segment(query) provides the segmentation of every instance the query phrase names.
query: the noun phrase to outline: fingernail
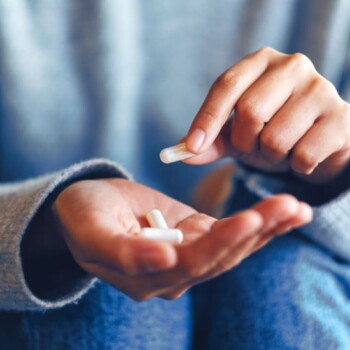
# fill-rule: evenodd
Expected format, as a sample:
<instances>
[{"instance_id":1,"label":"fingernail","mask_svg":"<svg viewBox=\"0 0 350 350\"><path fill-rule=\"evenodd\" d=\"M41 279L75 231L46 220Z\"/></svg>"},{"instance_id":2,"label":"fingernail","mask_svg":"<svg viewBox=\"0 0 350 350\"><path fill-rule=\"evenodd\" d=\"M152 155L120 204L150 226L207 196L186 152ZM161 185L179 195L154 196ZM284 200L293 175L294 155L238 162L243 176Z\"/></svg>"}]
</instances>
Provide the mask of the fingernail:
<instances>
[{"instance_id":1,"label":"fingernail","mask_svg":"<svg viewBox=\"0 0 350 350\"><path fill-rule=\"evenodd\" d=\"M199 152L204 142L205 136L205 132L200 128L196 128L190 135L186 140L186 145L188 149L192 152Z\"/></svg>"}]
</instances>

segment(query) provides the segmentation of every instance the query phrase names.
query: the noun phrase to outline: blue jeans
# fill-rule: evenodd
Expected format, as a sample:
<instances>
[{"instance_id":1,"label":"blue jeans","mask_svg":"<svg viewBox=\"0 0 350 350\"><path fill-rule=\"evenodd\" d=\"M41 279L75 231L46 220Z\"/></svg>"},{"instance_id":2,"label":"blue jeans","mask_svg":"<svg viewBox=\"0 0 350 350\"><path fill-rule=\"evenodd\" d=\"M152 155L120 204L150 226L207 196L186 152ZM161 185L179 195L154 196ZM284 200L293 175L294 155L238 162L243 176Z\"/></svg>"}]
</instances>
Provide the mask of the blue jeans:
<instances>
[{"instance_id":1,"label":"blue jeans","mask_svg":"<svg viewBox=\"0 0 350 350\"><path fill-rule=\"evenodd\" d=\"M202 350L211 349L277 350L291 349L346 350L350 349L350 265L338 259L295 231L272 241L265 247L242 262L242 264L214 280L194 288L195 327L196 331L194 348ZM241 188L230 203L239 203L248 206L257 199ZM228 209L234 211L240 208L234 204Z\"/></svg>"},{"instance_id":2,"label":"blue jeans","mask_svg":"<svg viewBox=\"0 0 350 350\"><path fill-rule=\"evenodd\" d=\"M195 336L193 348L197 350L217 350L236 349L253 350L316 349L321 350L350 349L350 266L317 246L296 232L292 232L273 241L264 248L245 260L240 266L211 281L194 288L192 304L187 293L178 300L172 302L156 299L143 303L134 302L121 293L101 282L76 304L43 313L32 312L16 313L0 312L0 349L72 349L76 350L89 349L185 350L189 348L193 331ZM241 189L237 194L229 211L234 211L251 204L258 199ZM194 309L194 328L191 318Z\"/></svg>"},{"instance_id":3,"label":"blue jeans","mask_svg":"<svg viewBox=\"0 0 350 350\"><path fill-rule=\"evenodd\" d=\"M0 349L13 350L110 350L166 350L181 350L189 348L191 336L191 320L190 315L191 309L189 293L175 301L168 301L156 299L141 303L135 302L111 287L103 283L99 283L96 287L89 291L77 304L69 305L64 308L45 312L0 313Z\"/></svg>"}]
</instances>

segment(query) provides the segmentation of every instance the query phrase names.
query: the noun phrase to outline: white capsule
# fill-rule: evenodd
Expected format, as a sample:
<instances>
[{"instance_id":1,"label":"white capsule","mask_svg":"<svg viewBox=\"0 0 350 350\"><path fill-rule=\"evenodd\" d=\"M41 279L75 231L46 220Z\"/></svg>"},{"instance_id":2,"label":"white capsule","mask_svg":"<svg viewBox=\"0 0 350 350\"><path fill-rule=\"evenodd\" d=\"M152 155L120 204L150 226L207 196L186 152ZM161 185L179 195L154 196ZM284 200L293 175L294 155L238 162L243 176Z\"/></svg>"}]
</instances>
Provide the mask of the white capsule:
<instances>
[{"instance_id":1,"label":"white capsule","mask_svg":"<svg viewBox=\"0 0 350 350\"><path fill-rule=\"evenodd\" d=\"M165 148L160 152L160 158L163 163L171 163L190 158L196 156L196 154L187 151L186 145L185 143L181 143L171 147Z\"/></svg>"},{"instance_id":2,"label":"white capsule","mask_svg":"<svg viewBox=\"0 0 350 350\"><path fill-rule=\"evenodd\" d=\"M140 233L141 237L149 239L153 239L162 241L175 244L178 244L182 243L183 239L183 234L181 230L179 229L171 229L151 228L143 228Z\"/></svg>"},{"instance_id":3,"label":"white capsule","mask_svg":"<svg viewBox=\"0 0 350 350\"><path fill-rule=\"evenodd\" d=\"M163 215L162 215L161 211L157 209L153 209L153 210L149 212L146 216L147 219L149 224L152 228L155 228L168 229L168 226Z\"/></svg>"}]
</instances>

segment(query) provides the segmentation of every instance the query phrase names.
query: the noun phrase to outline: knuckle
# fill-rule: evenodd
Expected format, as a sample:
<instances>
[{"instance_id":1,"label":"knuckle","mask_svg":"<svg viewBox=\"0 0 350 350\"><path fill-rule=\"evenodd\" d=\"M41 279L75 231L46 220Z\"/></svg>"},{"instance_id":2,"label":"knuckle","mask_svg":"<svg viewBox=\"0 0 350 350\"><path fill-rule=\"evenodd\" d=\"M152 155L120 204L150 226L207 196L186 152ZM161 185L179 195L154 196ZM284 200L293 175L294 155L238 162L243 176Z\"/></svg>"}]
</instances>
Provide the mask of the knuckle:
<instances>
[{"instance_id":1,"label":"knuckle","mask_svg":"<svg viewBox=\"0 0 350 350\"><path fill-rule=\"evenodd\" d=\"M269 56L273 54L276 54L277 52L276 50L269 46L264 46L260 48L255 52L259 55L268 56Z\"/></svg>"},{"instance_id":2,"label":"knuckle","mask_svg":"<svg viewBox=\"0 0 350 350\"><path fill-rule=\"evenodd\" d=\"M218 77L216 81L214 82L214 86L217 88L225 90L225 91L232 88L234 85L234 87L238 87L242 85L244 79L243 78L242 74L238 73L237 71L233 69L229 69Z\"/></svg>"},{"instance_id":3,"label":"knuckle","mask_svg":"<svg viewBox=\"0 0 350 350\"><path fill-rule=\"evenodd\" d=\"M308 169L313 168L319 163L318 157L314 151L309 147L309 148L304 147L300 147L295 149L294 154L295 159L294 164L294 170L301 172L307 171Z\"/></svg>"},{"instance_id":4,"label":"knuckle","mask_svg":"<svg viewBox=\"0 0 350 350\"><path fill-rule=\"evenodd\" d=\"M196 213L189 217L186 225L186 227L188 223L188 228L193 232L209 232L212 225L215 221L215 219L210 217L206 214L202 213Z\"/></svg>"},{"instance_id":5,"label":"knuckle","mask_svg":"<svg viewBox=\"0 0 350 350\"><path fill-rule=\"evenodd\" d=\"M288 152L285 145L286 144L284 135L280 133L277 133L271 132L268 128L261 133L260 140L261 148L271 152L270 156L274 157L275 158L279 158L287 156Z\"/></svg>"},{"instance_id":6,"label":"knuckle","mask_svg":"<svg viewBox=\"0 0 350 350\"><path fill-rule=\"evenodd\" d=\"M298 52L288 56L288 62L291 67L297 70L302 72L311 70L316 71L312 62L305 54Z\"/></svg>"},{"instance_id":7,"label":"knuckle","mask_svg":"<svg viewBox=\"0 0 350 350\"><path fill-rule=\"evenodd\" d=\"M247 123L250 125L254 125L264 123L265 118L265 114L263 111L263 109L259 104L252 101L248 98L241 98L238 102L236 106L237 118L238 118L245 123Z\"/></svg>"},{"instance_id":8,"label":"knuckle","mask_svg":"<svg viewBox=\"0 0 350 350\"><path fill-rule=\"evenodd\" d=\"M315 80L314 85L315 83L315 89L321 93L325 96L333 98L335 97L339 97L338 92L336 88L333 83L321 76L318 76Z\"/></svg>"},{"instance_id":9,"label":"knuckle","mask_svg":"<svg viewBox=\"0 0 350 350\"><path fill-rule=\"evenodd\" d=\"M208 110L205 110L201 112L201 122L206 125L208 126L212 125L216 123L218 118L215 115L215 114Z\"/></svg>"}]
</instances>

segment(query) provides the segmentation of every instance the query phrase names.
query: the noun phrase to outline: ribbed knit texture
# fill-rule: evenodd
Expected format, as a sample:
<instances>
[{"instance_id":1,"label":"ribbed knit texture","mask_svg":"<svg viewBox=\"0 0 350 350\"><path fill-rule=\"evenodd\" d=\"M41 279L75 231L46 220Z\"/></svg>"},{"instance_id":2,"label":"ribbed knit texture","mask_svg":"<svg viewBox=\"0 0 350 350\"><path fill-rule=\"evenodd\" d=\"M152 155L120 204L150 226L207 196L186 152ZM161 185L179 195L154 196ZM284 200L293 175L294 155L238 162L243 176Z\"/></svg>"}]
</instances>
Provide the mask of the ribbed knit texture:
<instances>
[{"instance_id":1,"label":"ribbed knit texture","mask_svg":"<svg viewBox=\"0 0 350 350\"><path fill-rule=\"evenodd\" d=\"M29 289L24 276L20 249L22 238L29 224L41 206L47 205L45 201L59 188L61 190L69 184L80 179L112 177L126 177L126 173L121 170L114 164L105 160L92 160L74 165L62 171L24 182L16 184L3 185L1 189L0 202L0 210L3 214L0 229L0 245L1 249L0 260L0 308L6 310L23 310L44 309L60 307L75 300L85 293L92 284L94 279L83 271L72 280L69 275L73 273L74 266L65 265L65 270L60 272L65 276L60 278L60 286L61 294L54 300L42 300ZM48 226L43 229L43 234L56 228ZM42 285L49 285L47 281L42 281Z\"/></svg>"}]
</instances>

